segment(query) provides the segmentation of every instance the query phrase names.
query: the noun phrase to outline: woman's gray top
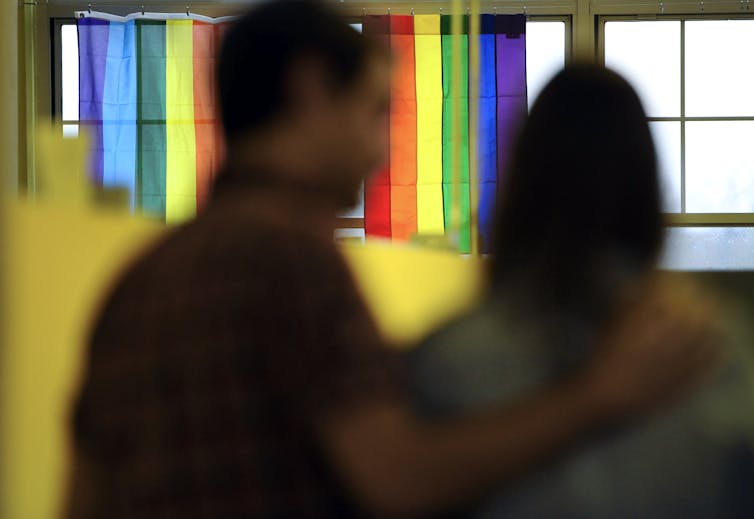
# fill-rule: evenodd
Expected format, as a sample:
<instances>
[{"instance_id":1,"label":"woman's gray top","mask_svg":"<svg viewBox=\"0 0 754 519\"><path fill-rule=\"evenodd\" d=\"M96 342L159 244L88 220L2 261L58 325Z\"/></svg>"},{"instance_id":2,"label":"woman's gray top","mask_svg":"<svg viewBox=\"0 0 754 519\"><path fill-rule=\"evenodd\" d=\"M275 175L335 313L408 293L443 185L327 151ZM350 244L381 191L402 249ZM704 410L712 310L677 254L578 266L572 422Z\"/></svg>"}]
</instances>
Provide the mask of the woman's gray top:
<instances>
[{"instance_id":1,"label":"woman's gray top","mask_svg":"<svg viewBox=\"0 0 754 519\"><path fill-rule=\"evenodd\" d=\"M517 485L503 490L462 515L489 518L682 518L754 517L754 376L752 330L746 326L751 310L738 308L727 310L731 357L720 375L678 405L643 422L569 454ZM443 330L409 354L417 410L429 419L439 420L515 402L545 388L582 365L593 349L596 326L573 313L559 312L557 317L539 314L530 304L529 311L512 298L492 301Z\"/></svg>"}]
</instances>

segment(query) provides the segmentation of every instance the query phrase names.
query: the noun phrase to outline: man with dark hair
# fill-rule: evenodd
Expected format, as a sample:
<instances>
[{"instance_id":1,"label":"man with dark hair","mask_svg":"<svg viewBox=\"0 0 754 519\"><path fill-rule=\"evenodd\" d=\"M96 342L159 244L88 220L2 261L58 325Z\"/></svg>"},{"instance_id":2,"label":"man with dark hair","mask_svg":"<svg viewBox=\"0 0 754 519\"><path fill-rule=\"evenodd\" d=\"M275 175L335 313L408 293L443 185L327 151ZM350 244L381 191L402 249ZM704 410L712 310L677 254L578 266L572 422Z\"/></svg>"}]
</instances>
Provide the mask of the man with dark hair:
<instances>
[{"instance_id":1,"label":"man with dark hair","mask_svg":"<svg viewBox=\"0 0 754 519\"><path fill-rule=\"evenodd\" d=\"M395 360L383 346L373 322L332 239L335 212L352 201L360 181L384 159L390 67L388 54L350 29L320 3L311 0L263 3L235 23L226 36L219 64L219 93L228 151L226 167L207 209L194 221L176 230L136 263L118 283L102 311L91 338L87 374L74 412L75 464L69 514L73 517L347 517L363 515L418 515L446 509L505 481L512 481L595 430L643 413L696 380L713 354L683 309L664 303L659 295L649 296L606 334L602 352L580 375L507 410L494 411L453 423L429 425L416 420L405 401Z\"/></svg>"}]
</instances>

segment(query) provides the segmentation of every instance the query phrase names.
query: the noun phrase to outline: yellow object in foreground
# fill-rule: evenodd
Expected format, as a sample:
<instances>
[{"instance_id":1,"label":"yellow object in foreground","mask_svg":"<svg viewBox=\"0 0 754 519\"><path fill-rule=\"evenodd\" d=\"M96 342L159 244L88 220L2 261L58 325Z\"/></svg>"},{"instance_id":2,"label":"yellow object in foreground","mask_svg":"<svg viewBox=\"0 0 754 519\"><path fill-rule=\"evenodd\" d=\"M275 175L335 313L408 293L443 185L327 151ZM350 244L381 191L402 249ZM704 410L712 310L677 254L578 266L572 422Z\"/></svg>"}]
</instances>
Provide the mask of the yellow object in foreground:
<instances>
[{"instance_id":1,"label":"yellow object in foreground","mask_svg":"<svg viewBox=\"0 0 754 519\"><path fill-rule=\"evenodd\" d=\"M56 517L62 498L67 456L65 431L71 398L82 362L83 346L93 312L118 269L160 232L162 226L115 211L100 211L60 204L37 205L6 200L1 217L4 224L3 250L3 344L0 385L3 460L0 464L0 516L4 519L44 519Z\"/></svg>"},{"instance_id":2,"label":"yellow object in foreground","mask_svg":"<svg viewBox=\"0 0 754 519\"><path fill-rule=\"evenodd\" d=\"M446 321L470 308L481 296L483 281L480 259L460 257L457 253L414 248L401 248L388 245L373 244L366 246L351 245L342 247L344 254L371 309L384 336L392 345L403 348L409 348Z\"/></svg>"},{"instance_id":3,"label":"yellow object in foreground","mask_svg":"<svg viewBox=\"0 0 754 519\"><path fill-rule=\"evenodd\" d=\"M84 346L93 315L118 273L137 254L165 232L164 226L114 210L93 210L82 204L39 204L11 201L3 209L2 220L9 223L3 246L4 355L0 377L2 405L2 448L6 456L0 465L0 517L5 519L56 518L63 498L68 453L66 431L69 408L82 368ZM343 247L344 253L383 332L393 345L412 345L435 326L472 303L479 290L480 276L477 260L461 258L452 253L392 248L386 245Z\"/></svg>"}]
</instances>

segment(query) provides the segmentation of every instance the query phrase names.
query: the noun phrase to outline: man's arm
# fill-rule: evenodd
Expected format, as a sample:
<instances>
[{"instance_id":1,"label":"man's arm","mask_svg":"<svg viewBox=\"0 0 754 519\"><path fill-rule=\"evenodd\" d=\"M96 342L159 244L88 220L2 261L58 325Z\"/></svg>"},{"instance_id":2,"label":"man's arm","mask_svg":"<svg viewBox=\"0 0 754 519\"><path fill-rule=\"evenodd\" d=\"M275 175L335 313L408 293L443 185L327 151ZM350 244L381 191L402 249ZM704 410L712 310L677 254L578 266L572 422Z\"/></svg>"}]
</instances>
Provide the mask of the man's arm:
<instances>
[{"instance_id":1,"label":"man's arm","mask_svg":"<svg viewBox=\"0 0 754 519\"><path fill-rule=\"evenodd\" d=\"M513 482L532 470L588 438L598 430L645 414L686 391L716 359L717 351L709 337L703 315L668 305L666 301L653 300L642 304L627 314L612 330L596 358L582 375L553 387L510 408L441 425L422 424L399 402L377 402L331 415L322 420L318 427L325 450L353 494L369 510L380 516L414 516L439 510L479 496L486 491Z\"/></svg>"}]
</instances>

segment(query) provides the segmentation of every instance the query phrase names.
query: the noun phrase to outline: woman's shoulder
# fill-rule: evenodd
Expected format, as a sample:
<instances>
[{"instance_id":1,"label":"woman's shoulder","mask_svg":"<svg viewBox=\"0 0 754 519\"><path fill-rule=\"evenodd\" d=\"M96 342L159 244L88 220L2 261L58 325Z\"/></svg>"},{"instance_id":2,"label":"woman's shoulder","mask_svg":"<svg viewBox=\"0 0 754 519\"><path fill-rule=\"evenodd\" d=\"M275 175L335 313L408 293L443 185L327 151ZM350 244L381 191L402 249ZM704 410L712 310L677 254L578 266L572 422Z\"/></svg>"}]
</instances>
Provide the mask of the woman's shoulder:
<instances>
[{"instance_id":1,"label":"woman's shoulder","mask_svg":"<svg viewBox=\"0 0 754 519\"><path fill-rule=\"evenodd\" d=\"M548 359L535 340L536 328L523 322L512 322L503 305L488 302L459 317L431 335L415 348L406 354L413 389L420 408L441 414L466 411L502 403L535 388L546 380Z\"/></svg>"}]
</instances>

